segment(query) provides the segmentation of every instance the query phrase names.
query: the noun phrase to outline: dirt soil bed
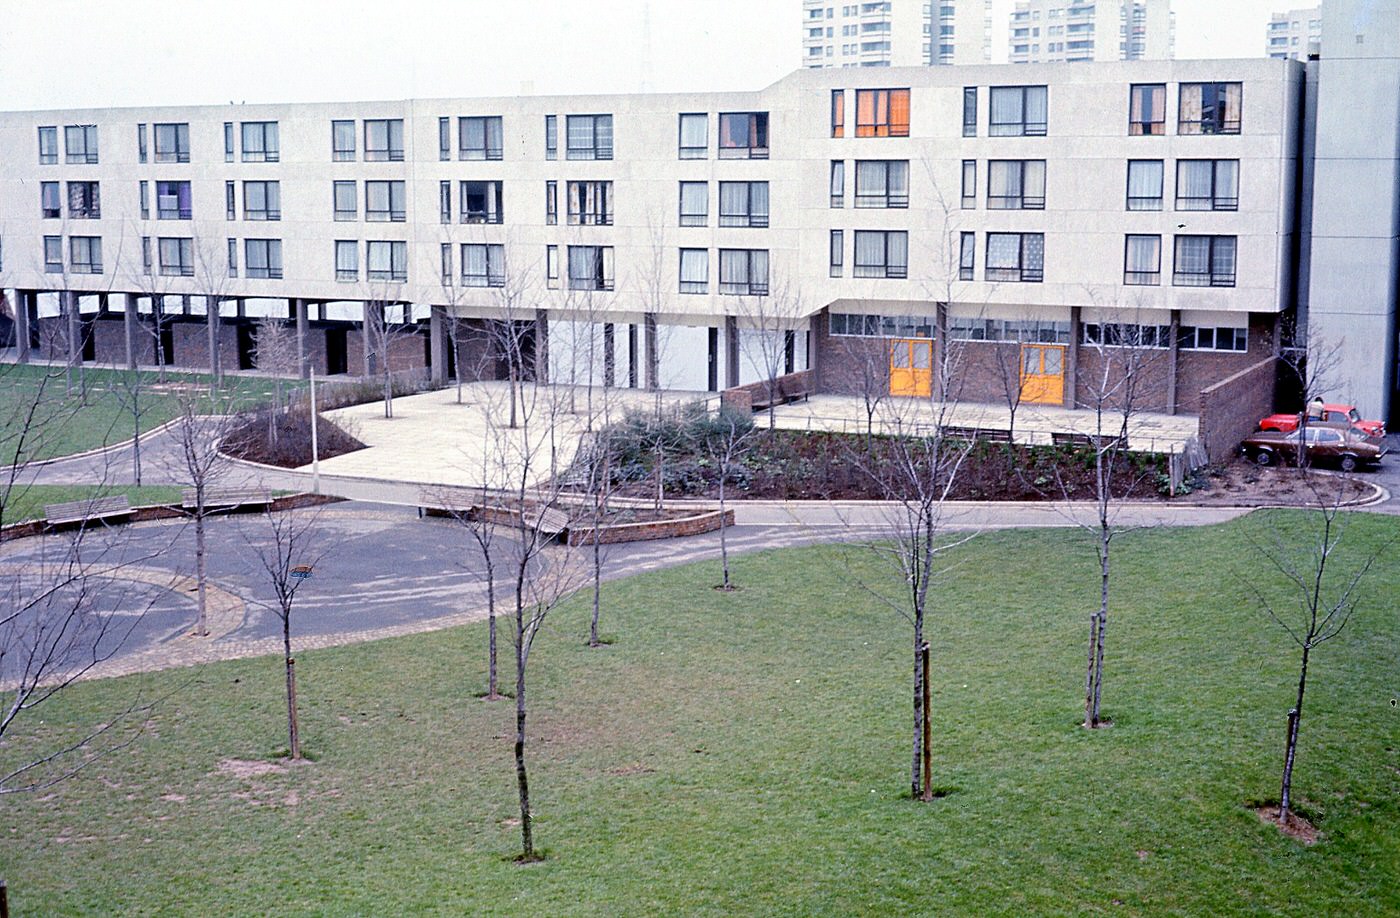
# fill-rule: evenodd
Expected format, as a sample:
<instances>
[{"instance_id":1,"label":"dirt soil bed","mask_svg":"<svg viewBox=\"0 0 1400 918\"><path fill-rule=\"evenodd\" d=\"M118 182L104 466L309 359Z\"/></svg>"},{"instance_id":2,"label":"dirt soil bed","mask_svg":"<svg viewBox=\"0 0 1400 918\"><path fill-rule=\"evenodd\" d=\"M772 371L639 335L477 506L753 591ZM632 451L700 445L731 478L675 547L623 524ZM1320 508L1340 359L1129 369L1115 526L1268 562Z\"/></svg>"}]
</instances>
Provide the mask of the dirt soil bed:
<instances>
[{"instance_id":1,"label":"dirt soil bed","mask_svg":"<svg viewBox=\"0 0 1400 918\"><path fill-rule=\"evenodd\" d=\"M266 411L253 416L226 437L222 446L224 452L242 459L285 468L297 468L313 462L308 410L295 408L288 411L275 413L271 419ZM324 460L365 448L364 443L322 415L317 416L317 449L320 459Z\"/></svg>"},{"instance_id":2,"label":"dirt soil bed","mask_svg":"<svg viewBox=\"0 0 1400 918\"><path fill-rule=\"evenodd\" d=\"M1366 473L1348 476L1315 469L1305 470L1289 467L1260 468L1243 459L1235 459L1228 463L1199 470L1191 481L1192 492L1175 498L1176 502L1207 505L1258 506L1315 504L1320 500L1331 502L1339 498L1344 502L1355 502L1369 497L1375 492Z\"/></svg>"}]
</instances>

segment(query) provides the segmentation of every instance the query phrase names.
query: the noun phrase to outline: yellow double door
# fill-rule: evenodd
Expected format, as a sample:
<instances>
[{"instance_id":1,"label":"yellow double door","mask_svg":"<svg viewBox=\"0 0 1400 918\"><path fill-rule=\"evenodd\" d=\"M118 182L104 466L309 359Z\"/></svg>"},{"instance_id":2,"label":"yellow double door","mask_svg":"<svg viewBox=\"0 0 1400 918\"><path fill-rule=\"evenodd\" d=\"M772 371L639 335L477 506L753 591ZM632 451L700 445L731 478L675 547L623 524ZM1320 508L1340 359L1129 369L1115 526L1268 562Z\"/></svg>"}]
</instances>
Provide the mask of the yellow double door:
<instances>
[{"instance_id":1,"label":"yellow double door","mask_svg":"<svg viewBox=\"0 0 1400 918\"><path fill-rule=\"evenodd\" d=\"M1020 363L1021 400L1028 403L1047 404L1063 404L1065 369L1065 346L1054 344L1025 344L1021 346ZM932 393L932 339L896 339L890 344L890 392L891 396L928 397Z\"/></svg>"}]
</instances>

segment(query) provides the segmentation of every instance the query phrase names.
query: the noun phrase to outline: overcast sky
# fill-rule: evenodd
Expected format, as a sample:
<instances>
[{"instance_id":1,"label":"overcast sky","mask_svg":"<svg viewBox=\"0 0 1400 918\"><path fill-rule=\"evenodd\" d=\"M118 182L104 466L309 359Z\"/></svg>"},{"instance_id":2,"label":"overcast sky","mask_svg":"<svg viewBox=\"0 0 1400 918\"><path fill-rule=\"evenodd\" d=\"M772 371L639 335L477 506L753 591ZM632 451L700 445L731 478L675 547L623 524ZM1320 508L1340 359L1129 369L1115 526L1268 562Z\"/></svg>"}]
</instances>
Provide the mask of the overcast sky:
<instances>
[{"instance_id":1,"label":"overcast sky","mask_svg":"<svg viewBox=\"0 0 1400 918\"><path fill-rule=\"evenodd\" d=\"M0 110L163 104L323 101L485 95L758 89L801 65L801 0L275 0L0 0ZM1177 57L1257 57L1263 54L1265 24L1271 11L1291 6L1286 0L1175 0ZM1012 0L993 0L994 57L1006 55L1005 25Z\"/></svg>"}]
</instances>

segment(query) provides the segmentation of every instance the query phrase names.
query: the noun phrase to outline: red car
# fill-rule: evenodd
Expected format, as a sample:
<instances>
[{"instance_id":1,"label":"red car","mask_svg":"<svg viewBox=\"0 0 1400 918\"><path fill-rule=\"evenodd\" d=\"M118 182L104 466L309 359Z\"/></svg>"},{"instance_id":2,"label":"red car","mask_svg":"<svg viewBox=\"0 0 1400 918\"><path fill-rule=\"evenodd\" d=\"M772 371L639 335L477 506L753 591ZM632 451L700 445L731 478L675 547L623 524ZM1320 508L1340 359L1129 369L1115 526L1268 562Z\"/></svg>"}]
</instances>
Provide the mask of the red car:
<instances>
[{"instance_id":1,"label":"red car","mask_svg":"<svg viewBox=\"0 0 1400 918\"><path fill-rule=\"evenodd\" d=\"M1354 406L1338 404L1324 404L1321 419L1311 419L1308 423L1331 427L1356 428L1367 437L1378 439L1385 437L1386 431L1384 422L1376 420L1363 420ZM1260 430L1276 430L1286 432L1294 431L1300 424L1300 414L1275 414L1261 420L1259 426Z\"/></svg>"}]
</instances>

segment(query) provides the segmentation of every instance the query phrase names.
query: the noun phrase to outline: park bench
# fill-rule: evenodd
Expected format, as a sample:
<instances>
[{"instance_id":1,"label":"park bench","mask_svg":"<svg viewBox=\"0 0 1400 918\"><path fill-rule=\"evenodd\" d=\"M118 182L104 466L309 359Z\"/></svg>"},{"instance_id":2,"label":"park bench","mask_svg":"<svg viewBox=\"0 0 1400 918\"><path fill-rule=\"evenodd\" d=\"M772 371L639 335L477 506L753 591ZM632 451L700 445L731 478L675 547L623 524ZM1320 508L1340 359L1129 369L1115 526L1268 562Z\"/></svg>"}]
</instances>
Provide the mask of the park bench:
<instances>
[{"instance_id":1,"label":"park bench","mask_svg":"<svg viewBox=\"0 0 1400 918\"><path fill-rule=\"evenodd\" d=\"M50 527L131 516L133 510L127 496L120 495L109 497L75 501L45 505L45 522Z\"/></svg>"},{"instance_id":2,"label":"park bench","mask_svg":"<svg viewBox=\"0 0 1400 918\"><path fill-rule=\"evenodd\" d=\"M273 501L269 489L257 487L244 488L210 488L205 490L204 499L204 509L234 509L246 506L254 506L265 507ZM195 509L197 502L197 490L188 488L182 490L182 509Z\"/></svg>"},{"instance_id":3,"label":"park bench","mask_svg":"<svg viewBox=\"0 0 1400 918\"><path fill-rule=\"evenodd\" d=\"M941 431L943 437L969 441L978 440L1011 443L1011 431L1004 429L996 429L962 426L942 426Z\"/></svg>"},{"instance_id":4,"label":"park bench","mask_svg":"<svg viewBox=\"0 0 1400 918\"><path fill-rule=\"evenodd\" d=\"M1063 432L1057 431L1052 433L1052 442L1056 446L1096 447L1095 439L1092 435L1076 432ZM1105 436L1100 439L1103 449L1125 449L1127 445L1125 438L1117 436Z\"/></svg>"},{"instance_id":5,"label":"park bench","mask_svg":"<svg viewBox=\"0 0 1400 918\"><path fill-rule=\"evenodd\" d=\"M760 383L752 385L753 390L751 408L754 412L764 411L776 405L783 405L798 401L807 400L810 394L809 388L804 385L793 384L780 378L774 388L770 401L768 383Z\"/></svg>"}]
</instances>

